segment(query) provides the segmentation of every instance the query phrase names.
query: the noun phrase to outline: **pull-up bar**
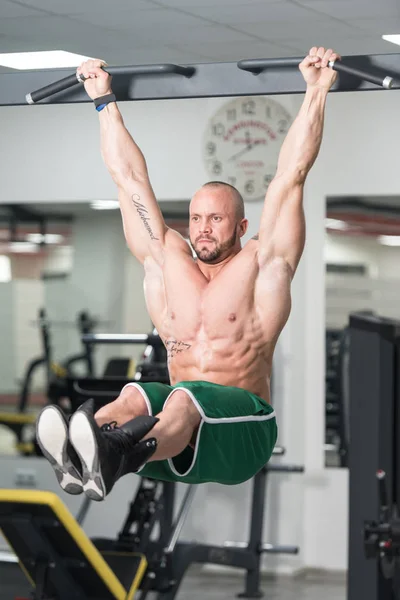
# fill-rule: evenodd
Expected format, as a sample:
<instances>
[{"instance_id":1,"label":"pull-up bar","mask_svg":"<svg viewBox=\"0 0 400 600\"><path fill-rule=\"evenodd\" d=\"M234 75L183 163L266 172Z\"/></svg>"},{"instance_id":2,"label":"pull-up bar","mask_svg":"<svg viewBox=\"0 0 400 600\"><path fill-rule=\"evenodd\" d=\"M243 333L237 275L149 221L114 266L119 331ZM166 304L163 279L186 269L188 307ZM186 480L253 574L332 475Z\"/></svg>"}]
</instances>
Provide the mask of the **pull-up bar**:
<instances>
[{"instance_id":1,"label":"pull-up bar","mask_svg":"<svg viewBox=\"0 0 400 600\"><path fill-rule=\"evenodd\" d=\"M170 64L162 64L158 65L152 65L121 67L116 67L106 70L110 75L115 76L120 74L127 75L136 76L156 74L160 75L173 74L181 75L185 77L192 77L196 71L195 67L187 67ZM239 61L237 64L238 68L250 72L257 75L263 71L273 68L283 68L298 67L303 58L283 58L279 59L255 59ZM35 91L27 94L26 99L29 104L33 104L50 96L75 86L79 83L84 83L85 78L78 74L74 74ZM378 76L363 70L349 66L337 61L330 61L329 66L340 73L345 73L361 80L364 80L385 88L390 89L393 84L393 78L386 75Z\"/></svg>"},{"instance_id":2,"label":"pull-up bar","mask_svg":"<svg viewBox=\"0 0 400 600\"><path fill-rule=\"evenodd\" d=\"M304 93L306 86L298 67L302 58L254 59L235 62L194 64L190 65L159 64L116 67L107 67L107 71L114 76L113 89L119 101L209 97L223 97ZM40 71L22 71L0 74L0 105L26 105L27 101L33 103L41 102L54 104L73 103L88 103L90 99L74 73L67 69L55 69ZM345 57L331 65L340 75L331 90L335 92L342 91L362 91L395 88L400 88L400 54L388 54L384 55L354 56Z\"/></svg>"}]
</instances>

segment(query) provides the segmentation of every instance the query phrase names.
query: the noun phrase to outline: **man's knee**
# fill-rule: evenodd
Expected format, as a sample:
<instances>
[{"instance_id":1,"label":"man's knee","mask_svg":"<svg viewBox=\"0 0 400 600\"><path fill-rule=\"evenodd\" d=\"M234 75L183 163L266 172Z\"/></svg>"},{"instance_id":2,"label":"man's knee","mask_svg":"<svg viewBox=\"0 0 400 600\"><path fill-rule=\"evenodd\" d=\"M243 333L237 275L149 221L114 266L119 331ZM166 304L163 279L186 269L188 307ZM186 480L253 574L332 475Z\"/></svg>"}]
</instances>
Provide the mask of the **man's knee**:
<instances>
[{"instance_id":1,"label":"man's knee","mask_svg":"<svg viewBox=\"0 0 400 600\"><path fill-rule=\"evenodd\" d=\"M165 407L166 408L170 407L179 408L182 412L182 414L189 418L193 426L193 427L197 427L200 422L201 418L200 414L195 404L192 399L186 391L180 389L176 389L171 393L169 398Z\"/></svg>"},{"instance_id":2,"label":"man's knee","mask_svg":"<svg viewBox=\"0 0 400 600\"><path fill-rule=\"evenodd\" d=\"M134 385L127 384L122 390L119 396L116 401L131 408L134 407L143 409L143 413L147 413L148 409L147 404L140 390Z\"/></svg>"},{"instance_id":3,"label":"man's knee","mask_svg":"<svg viewBox=\"0 0 400 600\"><path fill-rule=\"evenodd\" d=\"M104 406L96 413L95 417L98 424L112 420L116 420L119 424L136 416L149 414L148 406L143 396L137 387L128 385L123 389L118 397L112 402Z\"/></svg>"}]
</instances>

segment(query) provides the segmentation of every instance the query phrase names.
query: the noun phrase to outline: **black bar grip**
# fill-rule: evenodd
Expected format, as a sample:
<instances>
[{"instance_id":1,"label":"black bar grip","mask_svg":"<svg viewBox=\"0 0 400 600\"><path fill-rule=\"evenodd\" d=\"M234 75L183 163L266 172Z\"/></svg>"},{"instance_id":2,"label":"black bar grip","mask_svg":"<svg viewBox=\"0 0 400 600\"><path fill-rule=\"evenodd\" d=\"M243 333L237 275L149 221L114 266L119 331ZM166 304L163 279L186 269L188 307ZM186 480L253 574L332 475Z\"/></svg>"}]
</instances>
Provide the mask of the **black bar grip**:
<instances>
[{"instance_id":1,"label":"black bar grip","mask_svg":"<svg viewBox=\"0 0 400 600\"><path fill-rule=\"evenodd\" d=\"M257 75L263 71L270 68L289 68L298 67L303 58L274 58L270 59L247 59L239 61L237 65L239 69L251 72Z\"/></svg>"},{"instance_id":2,"label":"black bar grip","mask_svg":"<svg viewBox=\"0 0 400 600\"><path fill-rule=\"evenodd\" d=\"M137 65L121 67L112 67L104 70L112 76L117 75L162 75L175 74L190 78L195 72L195 68L191 66L184 66L172 64L157 64L153 65ZM75 73L69 76L30 93L26 95L26 100L28 104L34 104L50 96L75 86L79 83L84 83L84 78Z\"/></svg>"},{"instance_id":3,"label":"black bar grip","mask_svg":"<svg viewBox=\"0 0 400 600\"><path fill-rule=\"evenodd\" d=\"M340 73L344 73L350 75L377 85L386 89L391 89L393 82L393 78L389 76L378 76L368 73L367 72L344 64L340 62L331 61L327 64L334 70Z\"/></svg>"},{"instance_id":4,"label":"black bar grip","mask_svg":"<svg viewBox=\"0 0 400 600\"><path fill-rule=\"evenodd\" d=\"M50 96L63 91L72 87L84 81L76 74L71 75L46 86L26 95L26 100L28 104L34 104Z\"/></svg>"},{"instance_id":5,"label":"black bar grip","mask_svg":"<svg viewBox=\"0 0 400 600\"><path fill-rule=\"evenodd\" d=\"M238 68L244 70L251 72L256 75L267 69L280 68L294 68L299 66L303 59L304 58L276 58L272 59L254 59L242 60L237 63ZM390 89L393 84L393 78L389 76L377 76L362 70L349 66L337 61L331 61L328 63L331 68L340 73L344 73L375 84L386 89Z\"/></svg>"},{"instance_id":6,"label":"black bar grip","mask_svg":"<svg viewBox=\"0 0 400 600\"><path fill-rule=\"evenodd\" d=\"M136 65L119 67L113 67L106 70L111 76L118 75L162 75L175 74L190 78L195 72L195 66L186 66L171 64L140 65Z\"/></svg>"}]
</instances>

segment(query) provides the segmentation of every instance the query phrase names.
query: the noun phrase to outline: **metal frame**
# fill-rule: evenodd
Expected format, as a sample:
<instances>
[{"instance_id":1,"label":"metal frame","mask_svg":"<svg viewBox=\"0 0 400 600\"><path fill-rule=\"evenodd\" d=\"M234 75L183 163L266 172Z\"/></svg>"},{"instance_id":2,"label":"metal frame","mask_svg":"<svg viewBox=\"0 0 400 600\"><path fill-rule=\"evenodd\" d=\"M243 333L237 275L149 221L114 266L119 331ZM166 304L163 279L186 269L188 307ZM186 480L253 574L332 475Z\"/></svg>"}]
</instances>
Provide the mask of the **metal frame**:
<instances>
[{"instance_id":1,"label":"metal frame","mask_svg":"<svg viewBox=\"0 0 400 600\"><path fill-rule=\"evenodd\" d=\"M196 64L183 66L171 65L147 65L128 67L111 67L106 69L114 76L113 87L118 101L208 97L218 97L285 94L296 94L305 92L305 83L297 67L302 58L287 59L257 59L250 61ZM27 105L26 96L38 89L49 85L72 73L71 69L55 69L49 70L0 74L0 106L19 105ZM343 62L351 68L378 75L390 76L394 78L393 90L400 87L400 54L384 54L382 55L356 56L343 57ZM341 73L331 91L362 91L380 89L377 85L345 73ZM58 104L91 102L81 85L77 84L73 87L50 97L40 103ZM263 65L261 69L252 67L255 62Z\"/></svg>"},{"instance_id":2,"label":"metal frame","mask_svg":"<svg viewBox=\"0 0 400 600\"><path fill-rule=\"evenodd\" d=\"M349 459L350 479L349 502L349 549L348 600L394 600L392 582L384 577L380 560L368 560L365 553L363 534L366 521L379 520L381 506L378 483L376 473L381 469L386 472L387 494L390 506L396 502L399 492L400 478L397 474L398 454L400 444L397 441L399 433L398 410L400 400L398 387L400 322L369 315L355 314L350 316L350 446Z\"/></svg>"},{"instance_id":3,"label":"metal frame","mask_svg":"<svg viewBox=\"0 0 400 600\"><path fill-rule=\"evenodd\" d=\"M149 591L156 591L157 600L174 600L189 567L193 564L212 564L245 569L244 590L238 597L247 598L260 598L264 595L260 588L261 578L261 553L278 554L298 554L299 548L295 546L285 546L262 543L263 527L265 507L267 475L269 472L304 473L303 466L274 464L269 463L253 479L252 502L249 523L249 542L227 542L220 546L181 541L179 537L189 511L197 486L189 485L179 508L177 516L173 522L173 510L176 484L171 482L157 482L156 485L162 486L161 502L157 502L152 515L153 520L162 520L160 531L164 538L153 542L147 547L148 541L145 535L144 545L139 544L139 550L149 556L156 550L157 564L149 563L149 570L143 582L140 600L145 600ZM129 545L129 530L132 524L132 515L144 513L134 501L123 529L126 533L122 543ZM284 450L277 448L275 454L284 454ZM168 539L166 544L162 543L166 535ZM145 485L145 480L142 480L141 486Z\"/></svg>"}]
</instances>

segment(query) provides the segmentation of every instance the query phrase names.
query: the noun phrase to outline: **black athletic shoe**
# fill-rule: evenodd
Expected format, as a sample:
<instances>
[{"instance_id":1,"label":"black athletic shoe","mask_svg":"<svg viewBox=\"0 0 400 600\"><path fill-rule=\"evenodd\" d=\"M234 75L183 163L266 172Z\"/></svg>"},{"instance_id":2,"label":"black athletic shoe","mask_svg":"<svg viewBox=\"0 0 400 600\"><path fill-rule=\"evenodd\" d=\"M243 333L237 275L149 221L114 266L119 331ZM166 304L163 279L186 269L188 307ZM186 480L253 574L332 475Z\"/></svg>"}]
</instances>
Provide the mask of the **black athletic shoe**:
<instances>
[{"instance_id":1,"label":"black athletic shoe","mask_svg":"<svg viewBox=\"0 0 400 600\"><path fill-rule=\"evenodd\" d=\"M69 494L77 495L83 493L82 472L82 468L81 463L74 449L69 442L68 437L68 421L62 410L57 406L51 405L46 407L39 413L36 423L36 436L37 442L44 456L49 461L55 472L58 481L62 489Z\"/></svg>"},{"instance_id":2,"label":"black athletic shoe","mask_svg":"<svg viewBox=\"0 0 400 600\"><path fill-rule=\"evenodd\" d=\"M94 401L88 400L71 417L69 427L69 438L81 461L82 469L83 490L90 499L100 501L109 493L118 479L127 473L136 471L155 453L157 446L156 438L142 439L154 426L158 422L157 418L150 416L140 416L133 419L119 428L111 423L99 428L94 419Z\"/></svg>"}]
</instances>

